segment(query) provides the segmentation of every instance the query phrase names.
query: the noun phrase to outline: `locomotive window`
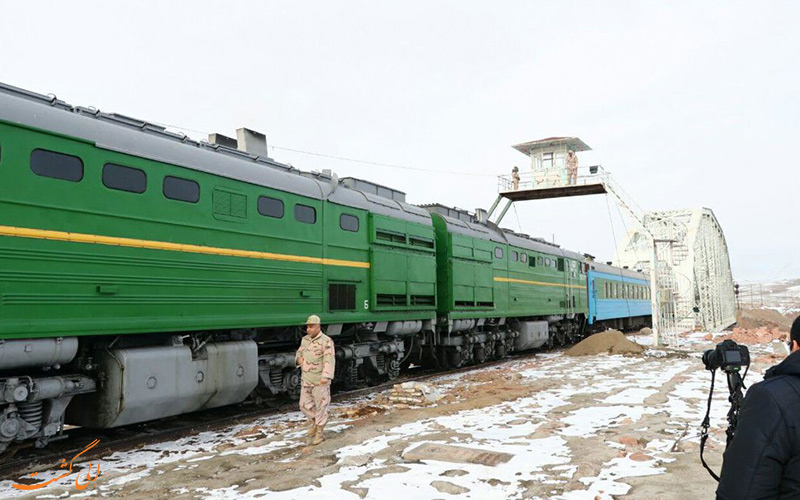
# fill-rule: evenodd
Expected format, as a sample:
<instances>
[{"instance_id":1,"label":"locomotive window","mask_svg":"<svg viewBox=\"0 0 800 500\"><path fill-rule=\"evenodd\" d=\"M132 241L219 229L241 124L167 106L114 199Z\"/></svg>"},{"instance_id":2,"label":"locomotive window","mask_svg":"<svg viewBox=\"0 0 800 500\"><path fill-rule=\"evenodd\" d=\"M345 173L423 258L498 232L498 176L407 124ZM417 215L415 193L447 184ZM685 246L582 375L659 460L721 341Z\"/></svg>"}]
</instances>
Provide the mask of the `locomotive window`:
<instances>
[{"instance_id":1,"label":"locomotive window","mask_svg":"<svg viewBox=\"0 0 800 500\"><path fill-rule=\"evenodd\" d=\"M498 259L502 259L503 257L503 249L499 247L496 247L494 253L496 258Z\"/></svg>"},{"instance_id":2,"label":"locomotive window","mask_svg":"<svg viewBox=\"0 0 800 500\"><path fill-rule=\"evenodd\" d=\"M359 221L358 217L348 214L340 214L340 228L346 231L355 232L359 231Z\"/></svg>"},{"instance_id":3,"label":"locomotive window","mask_svg":"<svg viewBox=\"0 0 800 500\"><path fill-rule=\"evenodd\" d=\"M37 149L31 152L30 168L36 175L47 177L75 182L81 181L83 177L83 161L78 157L41 149Z\"/></svg>"},{"instance_id":4,"label":"locomotive window","mask_svg":"<svg viewBox=\"0 0 800 500\"><path fill-rule=\"evenodd\" d=\"M512 249L511 254L511 259L514 261L518 261L519 259L519 255L517 251L513 251Z\"/></svg>"},{"instance_id":5,"label":"locomotive window","mask_svg":"<svg viewBox=\"0 0 800 500\"><path fill-rule=\"evenodd\" d=\"M193 203L199 202L200 197L200 188L198 183L194 181L186 179L170 176L165 176L163 183L163 193L165 197L169 199Z\"/></svg>"},{"instance_id":6,"label":"locomotive window","mask_svg":"<svg viewBox=\"0 0 800 500\"><path fill-rule=\"evenodd\" d=\"M283 201L272 197L260 196L258 199L258 211L261 215L274 218L282 218L284 215L284 205Z\"/></svg>"},{"instance_id":7,"label":"locomotive window","mask_svg":"<svg viewBox=\"0 0 800 500\"><path fill-rule=\"evenodd\" d=\"M136 193L143 193L146 189L146 175L144 171L134 168L109 163L104 165L102 176L102 182L107 188Z\"/></svg>"},{"instance_id":8,"label":"locomotive window","mask_svg":"<svg viewBox=\"0 0 800 500\"><path fill-rule=\"evenodd\" d=\"M531 255L531 256L528 257L529 261L529 266L531 267L535 267L536 265L536 257Z\"/></svg>"},{"instance_id":9,"label":"locomotive window","mask_svg":"<svg viewBox=\"0 0 800 500\"><path fill-rule=\"evenodd\" d=\"M546 267L550 267L551 266L551 262L549 258L545 258L545 265Z\"/></svg>"},{"instance_id":10,"label":"locomotive window","mask_svg":"<svg viewBox=\"0 0 800 500\"><path fill-rule=\"evenodd\" d=\"M540 255L538 258L537 256L537 264L538 266L542 266L543 264L543 259Z\"/></svg>"},{"instance_id":11,"label":"locomotive window","mask_svg":"<svg viewBox=\"0 0 800 500\"><path fill-rule=\"evenodd\" d=\"M300 204L296 204L294 208L294 213L296 220L303 223L312 224L316 223L316 211L313 207L305 205Z\"/></svg>"},{"instance_id":12,"label":"locomotive window","mask_svg":"<svg viewBox=\"0 0 800 500\"><path fill-rule=\"evenodd\" d=\"M523 263L527 262L527 254L523 253L520 254L520 259Z\"/></svg>"}]
</instances>

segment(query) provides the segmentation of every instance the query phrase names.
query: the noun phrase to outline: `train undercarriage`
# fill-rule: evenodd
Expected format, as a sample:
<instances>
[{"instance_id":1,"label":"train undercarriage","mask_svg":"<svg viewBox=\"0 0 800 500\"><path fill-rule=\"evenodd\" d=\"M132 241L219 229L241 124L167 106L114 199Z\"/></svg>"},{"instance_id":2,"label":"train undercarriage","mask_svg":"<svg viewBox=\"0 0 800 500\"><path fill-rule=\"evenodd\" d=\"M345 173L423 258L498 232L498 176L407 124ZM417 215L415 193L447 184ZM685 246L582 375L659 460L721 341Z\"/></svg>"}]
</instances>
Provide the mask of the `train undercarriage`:
<instances>
[{"instance_id":1,"label":"train undercarriage","mask_svg":"<svg viewBox=\"0 0 800 500\"><path fill-rule=\"evenodd\" d=\"M42 448L50 441L64 437L64 424L96 428L110 428L253 400L278 397L299 398L300 374L295 365L295 350L302 332L296 327L183 334L12 340L0 343L0 412L0 453L13 442L30 442ZM394 379L412 365L443 370L500 359L514 352L562 346L579 341L586 334L609 326L639 328L650 318L626 319L613 324L587 326L582 315L541 317L461 319L455 320L389 322L329 326L328 333L334 338L336 355L334 387L347 388Z\"/></svg>"}]
</instances>

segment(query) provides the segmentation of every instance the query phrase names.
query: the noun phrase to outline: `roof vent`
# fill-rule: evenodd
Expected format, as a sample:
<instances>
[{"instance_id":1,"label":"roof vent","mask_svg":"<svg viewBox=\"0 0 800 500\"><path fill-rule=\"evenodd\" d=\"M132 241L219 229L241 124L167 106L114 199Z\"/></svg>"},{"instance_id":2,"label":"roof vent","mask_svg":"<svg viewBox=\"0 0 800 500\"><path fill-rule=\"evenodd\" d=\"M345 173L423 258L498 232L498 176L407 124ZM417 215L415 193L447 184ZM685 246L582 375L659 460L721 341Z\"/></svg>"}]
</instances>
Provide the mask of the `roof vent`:
<instances>
[{"instance_id":1,"label":"roof vent","mask_svg":"<svg viewBox=\"0 0 800 500\"><path fill-rule=\"evenodd\" d=\"M227 136L217 133L212 133L214 134L209 134L208 139L209 143L212 144L227 147L233 149L237 149L237 143L236 139L231 138Z\"/></svg>"},{"instance_id":2,"label":"roof vent","mask_svg":"<svg viewBox=\"0 0 800 500\"><path fill-rule=\"evenodd\" d=\"M266 158L269 157L268 153L266 136L259 132L245 128L239 128L237 131L237 146L240 151L244 151L254 156Z\"/></svg>"}]
</instances>

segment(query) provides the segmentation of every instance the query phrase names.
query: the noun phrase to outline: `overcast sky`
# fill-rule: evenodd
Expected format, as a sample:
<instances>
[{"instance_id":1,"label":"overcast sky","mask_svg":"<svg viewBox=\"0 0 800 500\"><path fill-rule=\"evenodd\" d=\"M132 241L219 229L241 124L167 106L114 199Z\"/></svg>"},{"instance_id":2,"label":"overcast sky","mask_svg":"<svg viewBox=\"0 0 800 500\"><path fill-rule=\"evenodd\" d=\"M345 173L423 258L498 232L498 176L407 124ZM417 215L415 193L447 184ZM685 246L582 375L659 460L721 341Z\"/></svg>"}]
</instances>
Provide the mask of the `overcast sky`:
<instances>
[{"instance_id":1,"label":"overcast sky","mask_svg":"<svg viewBox=\"0 0 800 500\"><path fill-rule=\"evenodd\" d=\"M794 149L800 140L800 2L651 1L426 1L176 2L138 0L109 2L1 2L0 81L42 93L53 93L68 102L182 127L194 134L217 132L232 136L242 125L266 133L274 158L305 170L332 168L338 175L364 178L405 191L411 204L438 202L468 209L490 206L497 193L496 176L530 163L510 145L551 136L579 136L594 150L580 155L582 165L601 163L645 210L711 207L725 232L734 275L740 282L800 277L800 236L795 222L800 208L800 169ZM517 203L502 224L608 261L630 222L622 218L612 198L597 196ZM281 147L407 167L424 171L368 165L291 152Z\"/></svg>"}]
</instances>

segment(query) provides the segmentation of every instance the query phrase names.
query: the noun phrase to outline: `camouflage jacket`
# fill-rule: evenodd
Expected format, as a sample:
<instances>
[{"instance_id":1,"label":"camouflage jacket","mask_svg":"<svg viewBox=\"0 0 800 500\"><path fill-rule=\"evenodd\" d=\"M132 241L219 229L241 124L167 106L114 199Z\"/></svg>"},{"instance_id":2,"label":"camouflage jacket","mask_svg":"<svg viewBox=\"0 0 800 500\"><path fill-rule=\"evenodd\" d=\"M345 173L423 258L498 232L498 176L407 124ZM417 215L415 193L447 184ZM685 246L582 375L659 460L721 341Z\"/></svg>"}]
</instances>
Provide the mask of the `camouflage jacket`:
<instances>
[{"instance_id":1,"label":"camouflage jacket","mask_svg":"<svg viewBox=\"0 0 800 500\"><path fill-rule=\"evenodd\" d=\"M307 386L310 385L320 385L322 378L327 378L329 381L333 379L335 366L335 361L334 344L331 338L321 332L316 338L312 339L309 335L305 335L302 339L300 347L296 354L296 364L301 356L303 359L303 363L299 365L302 371L302 384Z\"/></svg>"},{"instance_id":2,"label":"camouflage jacket","mask_svg":"<svg viewBox=\"0 0 800 500\"><path fill-rule=\"evenodd\" d=\"M573 169L571 168L577 169L578 167L578 159L577 155L574 155L570 158L568 155L566 158L566 168L569 169Z\"/></svg>"}]
</instances>

